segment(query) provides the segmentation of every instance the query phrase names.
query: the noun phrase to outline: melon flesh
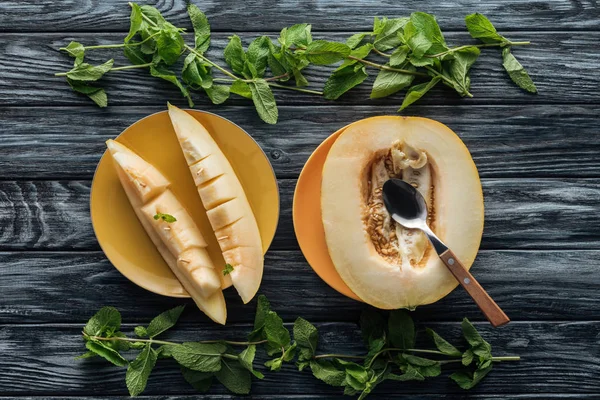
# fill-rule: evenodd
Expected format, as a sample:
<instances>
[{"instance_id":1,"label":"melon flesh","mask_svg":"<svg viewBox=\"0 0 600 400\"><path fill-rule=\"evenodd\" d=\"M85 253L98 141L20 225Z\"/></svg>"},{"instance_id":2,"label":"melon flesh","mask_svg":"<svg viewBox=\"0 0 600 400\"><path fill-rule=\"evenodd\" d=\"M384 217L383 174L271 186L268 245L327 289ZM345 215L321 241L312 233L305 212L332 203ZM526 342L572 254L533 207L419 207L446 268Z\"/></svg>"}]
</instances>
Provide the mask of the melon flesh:
<instances>
[{"instance_id":1,"label":"melon flesh","mask_svg":"<svg viewBox=\"0 0 600 400\"><path fill-rule=\"evenodd\" d=\"M256 294L261 283L263 271L263 256L261 238L255 217L242 186L227 158L204 126L188 113L169 104L169 115L191 173L226 262L233 267L233 271L228 275L244 303L248 303Z\"/></svg>"},{"instance_id":2,"label":"melon flesh","mask_svg":"<svg viewBox=\"0 0 600 400\"><path fill-rule=\"evenodd\" d=\"M168 187L170 183L157 169L121 143L109 140L107 146L112 156L114 165L122 185L137 216L148 235L174 274L202 311L215 322L225 325L227 313L219 275L215 269L206 249L207 245L198 228L189 214ZM169 223L153 218L157 213L170 214L176 218L175 222Z\"/></svg>"},{"instance_id":3,"label":"melon flesh","mask_svg":"<svg viewBox=\"0 0 600 400\"><path fill-rule=\"evenodd\" d=\"M457 286L457 282L441 261L422 232L404 228L392 220L383 203L381 189L387 179L400 178L415 186L427 202L430 228L455 252L466 268L470 268L477 254L483 229L483 197L477 169L465 145L447 126L432 120L413 117L377 117L364 120L351 125L342 133L332 146L324 164L321 195L322 217L329 254L338 273L353 292L368 304L385 309L410 308L435 302L445 296Z\"/></svg>"}]
</instances>

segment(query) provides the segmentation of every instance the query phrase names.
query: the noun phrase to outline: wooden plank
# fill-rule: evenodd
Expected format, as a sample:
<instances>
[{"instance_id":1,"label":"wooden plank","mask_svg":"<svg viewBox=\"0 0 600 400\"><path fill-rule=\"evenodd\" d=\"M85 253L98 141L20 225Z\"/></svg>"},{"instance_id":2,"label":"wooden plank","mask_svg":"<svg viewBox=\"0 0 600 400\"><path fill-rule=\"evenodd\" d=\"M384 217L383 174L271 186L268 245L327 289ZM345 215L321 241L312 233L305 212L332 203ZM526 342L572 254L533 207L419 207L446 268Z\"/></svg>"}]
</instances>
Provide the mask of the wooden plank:
<instances>
[{"instance_id":1,"label":"wooden plank","mask_svg":"<svg viewBox=\"0 0 600 400\"><path fill-rule=\"evenodd\" d=\"M191 309L196 310L191 301L155 295L136 286L120 274L100 252L1 252L0 259L0 323L44 323L85 321L104 304L118 306L126 321L145 323L164 310L184 303ZM600 271L596 264L600 255L599 251L510 251L482 250L472 270L482 284L513 320L582 320L597 319L600 300L596 294L600 289ZM324 283L311 269L300 252L296 251L271 251L266 255L264 277L260 292L269 298L274 307L287 322L301 316L311 321L356 321L365 306L339 294ZM464 316L474 320L483 320L481 314L466 293L459 288L442 300L432 305L419 307L414 314L418 320L437 321L453 321ZM255 303L243 305L233 289L225 292L228 304L228 322L253 322ZM209 324L207 318L194 310L194 317Z\"/></svg>"},{"instance_id":2,"label":"wooden plank","mask_svg":"<svg viewBox=\"0 0 600 400\"><path fill-rule=\"evenodd\" d=\"M435 13L443 29L464 30L464 16L469 13L480 12L490 17L498 29L525 29L554 30L595 29L600 22L600 13L594 1L588 0L574 2L563 0L536 2L521 0L479 2L475 0L462 0L457 2L441 3L433 0L427 1L410 0L401 2L368 0L358 1L297 2L283 1L266 5L260 2L238 2L231 0L214 2L194 2L207 14L213 30L223 30L278 31L285 26L304 22L313 23L314 29L363 31L372 29L373 16L399 17L417 10ZM85 2L41 2L37 0L14 0L0 2L0 14L3 20L2 31L98 31L103 32L112 31L127 32L129 25L129 9L124 2L117 0L92 0ZM171 23L192 29L185 11L185 3L181 1L148 2L156 6Z\"/></svg>"},{"instance_id":3,"label":"wooden plank","mask_svg":"<svg viewBox=\"0 0 600 400\"><path fill-rule=\"evenodd\" d=\"M600 358L596 352L600 322L551 323L547 322L512 323L504 328L495 330L486 323L478 324L482 334L492 345L496 355L521 355L522 361L499 364L472 394L560 393L589 394L600 392ZM126 395L123 370L98 359L76 361L72 358L85 350L80 336L81 325L36 325L0 326L3 360L0 364L0 392L6 396L28 395L63 396ZM315 394L340 395L340 389L328 386L316 380L308 371L298 372L294 365L286 365L279 373L266 373L264 381L254 381L253 395ZM332 352L350 354L364 354L358 329L354 323L325 323L316 325L320 330L319 354ZM173 332L164 335L164 339L182 341L223 338L240 340L252 329L249 325L229 325L223 328L183 322ZM179 395L192 394L193 390L184 382L178 369L172 362L161 360L149 380L146 395ZM423 382L387 382L377 389L377 394L383 398L390 393L415 393L464 394L465 392L444 376ZM427 324L453 342L459 341L460 328L458 323ZM223 388L216 386L211 394L227 394ZM127 325L122 328L129 334L135 325ZM261 351L257 361L260 366L265 359ZM184 321L192 320L189 314L183 317ZM428 342L418 346L432 346Z\"/></svg>"},{"instance_id":4,"label":"wooden plank","mask_svg":"<svg viewBox=\"0 0 600 400\"><path fill-rule=\"evenodd\" d=\"M600 53L592 51L600 40L600 32L545 33L530 31L513 33L514 40L530 40L535 44L523 49L515 49L515 54L530 73L539 90L539 95L531 95L518 88L512 83L501 65L499 49L486 49L472 71L472 92L475 98L462 98L445 85L438 85L419 103L424 104L500 104L599 103L600 95L596 89L600 84L600 78L596 72L596 67L600 61ZM0 104L28 106L69 105L84 105L94 106L86 97L72 92L64 78L53 76L57 72L64 72L72 67L72 59L57 50L73 40L80 41L88 45L123 42L121 34L6 34L0 36L0 50L5 56L0 61L0 69L5 71L0 82ZM177 88L165 81L150 76L146 70L117 71L107 75L101 82L107 90L110 105L164 105L166 101L186 104ZM370 80L356 88L335 102L313 95L287 90L277 90L277 99L280 105L301 104L311 105L352 104L386 105L390 107L386 112L394 112L401 104L404 92L385 99L369 100L371 84L379 70L369 68ZM310 67L305 71L312 88L320 89L332 71L333 67ZM222 60L222 52L230 33L221 33L214 36L209 57L225 66ZM117 65L128 64L118 50L90 51L89 60L95 63L114 57ZM449 43L462 44L473 42L466 33L447 34ZM329 33L315 36L335 40L345 40L348 34ZM206 107L210 102L200 93L193 95L198 107ZM235 96L228 104L249 104L248 100ZM243 34L245 41L254 38L257 34ZM569 62L565 68L566 58Z\"/></svg>"},{"instance_id":5,"label":"wooden plank","mask_svg":"<svg viewBox=\"0 0 600 400\"><path fill-rule=\"evenodd\" d=\"M410 114L432 118L447 124L461 137L470 150L482 177L600 177L600 140L589 140L597 134L600 106L572 105L495 106L491 105L457 106L414 106ZM126 127L145 116L165 109L161 106L112 107L101 109L92 106L27 108L0 108L0 179L91 179L98 161L105 149L104 140L115 137ZM297 178L306 160L323 139L346 123L375 115L394 114L394 107L373 108L366 106L324 107L280 106L280 122L276 125L269 125L258 121L253 108L245 106L229 106L209 108L243 127L257 140L268 156L279 178Z\"/></svg>"},{"instance_id":6,"label":"wooden plank","mask_svg":"<svg viewBox=\"0 0 600 400\"><path fill-rule=\"evenodd\" d=\"M409 395L411 400L450 400L483 399L519 400L559 399L564 400L572 399L597 400L599 394L570 394L564 393L560 394L552 393L530 394L512 394L508 395L486 394L485 395L469 393L470 394L462 394L458 393L454 394L416 394L412 393ZM348 400L349 396L337 395L286 394L285 399L292 400L316 400L320 399L335 400ZM52 400L73 400L79 398L90 400L129 400L130 396L88 396L82 397L70 396L66 397L60 396L53 396ZM184 400L197 399L199 394L192 394L188 395L162 396L149 396L145 395L137 396L136 399L141 400ZM201 399L224 400L230 400L239 399L239 396L230 394L203 394ZM386 393L384 398L376 393L369 395L368 399L406 399L408 394ZM252 400L281 400L281 395L252 395ZM47 396L19 396L19 400L48 400ZM6 397L0 396L0 400L14 400L14 397Z\"/></svg>"},{"instance_id":7,"label":"wooden plank","mask_svg":"<svg viewBox=\"0 0 600 400\"><path fill-rule=\"evenodd\" d=\"M482 245L482 249L600 249L600 233L596 228L600 222L600 205L597 200L600 195L600 180L594 179L484 179L483 184L485 201L486 223ZM0 250L45 249L62 249L99 250L91 225L89 214L90 181L0 181ZM281 212L279 226L271 249L296 249L297 245L293 230L291 211L295 180L279 180L281 200Z\"/></svg>"}]
</instances>

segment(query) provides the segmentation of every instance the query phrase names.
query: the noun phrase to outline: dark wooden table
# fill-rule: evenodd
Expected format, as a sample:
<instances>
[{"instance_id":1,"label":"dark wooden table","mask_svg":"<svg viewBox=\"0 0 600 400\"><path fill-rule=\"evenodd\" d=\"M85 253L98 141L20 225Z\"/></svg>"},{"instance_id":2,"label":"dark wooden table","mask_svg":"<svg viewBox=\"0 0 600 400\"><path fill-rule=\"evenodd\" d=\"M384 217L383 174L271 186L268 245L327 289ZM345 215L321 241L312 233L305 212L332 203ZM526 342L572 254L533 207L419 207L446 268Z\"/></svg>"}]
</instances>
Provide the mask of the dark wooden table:
<instances>
[{"instance_id":1,"label":"dark wooden table","mask_svg":"<svg viewBox=\"0 0 600 400\"><path fill-rule=\"evenodd\" d=\"M489 327L465 293L459 289L435 305L420 307L413 315L422 325L426 324L458 340L460 320L466 316L476 321L499 355L519 354L523 361L498 365L479 387L466 393L448 379L438 378L425 383L383 384L371 398L453 399L457 398L496 399L600 398L600 128L600 7L596 1L459 0L451 2L349 0L314 2L274 1L263 2L221 1L199 3L210 19L214 33L212 54L217 57L233 30L246 39L265 32L274 35L285 25L311 21L316 37L339 38L370 29L374 15L400 16L418 10L435 13L450 42L460 43L469 40L464 28L463 16L476 11L487 14L501 32L516 40L532 40L532 47L514 50L538 86L539 96L528 95L511 84L502 69L498 51L486 51L473 71L472 99L462 99L446 88L439 88L408 112L439 120L452 128L467 144L479 169L485 194L486 222L482 246L473 271L514 322L498 331ZM104 142L143 116L165 109L166 100L185 106L176 89L140 71L112 75L104 79L111 105L104 110L72 92L63 80L52 75L71 66L71 60L56 49L75 39L86 44L120 42L128 30L129 8L124 0L63 1L37 0L0 1L0 327L0 398L102 398L127 396L123 371L99 360L76 361L72 358L83 351L80 333L84 322L102 305L114 305L122 311L126 330L183 301L151 294L129 282L114 269L101 252L89 221L89 192L94 169L104 149ZM266 257L262 291L287 323L302 315L322 330L321 350L360 351L356 322L363 305L339 295L313 273L299 250L292 228L291 202L297 176L310 153L329 134L349 122L373 115L395 114L402 96L371 102L367 84L334 102L295 92L277 92L281 121L274 127L261 122L247 101L236 97L223 106L214 106L196 94L197 108L213 111L241 125L261 144L275 168L281 189L281 220L273 246ZM172 337L187 340L217 337L239 338L248 332L254 313L254 302L244 307L235 294L228 290L229 324L219 329L191 306ZM308 372L300 373L291 365L253 385L253 398L342 398L340 390L317 382ZM144 395L183 398L195 395L172 363L157 368ZM157 7L179 26L188 26L184 0L159 1ZM314 68L307 78L320 87L326 76L326 69ZM210 392L216 399L232 397L220 386Z\"/></svg>"}]
</instances>

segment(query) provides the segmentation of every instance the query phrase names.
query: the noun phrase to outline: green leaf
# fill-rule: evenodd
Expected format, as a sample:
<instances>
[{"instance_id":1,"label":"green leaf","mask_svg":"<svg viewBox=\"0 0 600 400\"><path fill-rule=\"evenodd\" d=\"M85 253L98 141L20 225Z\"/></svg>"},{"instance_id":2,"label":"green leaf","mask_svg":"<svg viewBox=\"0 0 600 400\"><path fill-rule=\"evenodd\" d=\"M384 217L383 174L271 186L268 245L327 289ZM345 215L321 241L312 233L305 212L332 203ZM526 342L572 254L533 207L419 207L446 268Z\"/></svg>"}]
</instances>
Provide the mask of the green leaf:
<instances>
[{"instance_id":1,"label":"green leaf","mask_svg":"<svg viewBox=\"0 0 600 400\"><path fill-rule=\"evenodd\" d=\"M142 11L139 5L135 3L130 3L131 8L132 8L130 16L130 26L128 35L124 38L124 43L128 43L135 35L141 28L143 19L142 15Z\"/></svg>"},{"instance_id":2,"label":"green leaf","mask_svg":"<svg viewBox=\"0 0 600 400\"><path fill-rule=\"evenodd\" d=\"M478 13L474 13L466 16L465 19L467 29L473 38L478 39L485 43L497 43L508 42L508 40L497 32L495 28L489 19L483 15Z\"/></svg>"},{"instance_id":3,"label":"green leaf","mask_svg":"<svg viewBox=\"0 0 600 400\"><path fill-rule=\"evenodd\" d=\"M224 268L223 271L222 270L224 276L229 275L232 271L233 273L234 268L230 264L226 263Z\"/></svg>"},{"instance_id":4,"label":"green leaf","mask_svg":"<svg viewBox=\"0 0 600 400\"><path fill-rule=\"evenodd\" d=\"M388 321L389 338L392 345L397 348L406 349L413 348L415 341L415 328L413 320L406 311L400 310L393 310L390 314Z\"/></svg>"},{"instance_id":5,"label":"green leaf","mask_svg":"<svg viewBox=\"0 0 600 400\"><path fill-rule=\"evenodd\" d=\"M331 361L325 360L312 360L310 363L310 367L313 374L316 378L332 386L343 386L346 378L346 373L345 368L340 369L334 365Z\"/></svg>"},{"instance_id":6,"label":"green leaf","mask_svg":"<svg viewBox=\"0 0 600 400\"><path fill-rule=\"evenodd\" d=\"M337 70L329 77L324 86L323 92L326 99L334 100L338 98L343 94L349 90L363 82L368 77L365 67L361 65L351 65L338 70Z\"/></svg>"},{"instance_id":7,"label":"green leaf","mask_svg":"<svg viewBox=\"0 0 600 400\"><path fill-rule=\"evenodd\" d=\"M96 352L88 351L74 358L76 360L92 358L97 356Z\"/></svg>"},{"instance_id":8,"label":"green leaf","mask_svg":"<svg viewBox=\"0 0 600 400\"><path fill-rule=\"evenodd\" d=\"M390 60L390 66L394 67L398 67L400 66L405 62L408 55L410 51L409 47L406 45L402 45L397 48L391 55Z\"/></svg>"},{"instance_id":9,"label":"green leaf","mask_svg":"<svg viewBox=\"0 0 600 400\"><path fill-rule=\"evenodd\" d=\"M306 320L300 317L294 322L293 333L294 339L300 351L299 357L299 361L303 361L310 360L315 355L318 341L318 332L315 326Z\"/></svg>"},{"instance_id":10,"label":"green leaf","mask_svg":"<svg viewBox=\"0 0 600 400\"><path fill-rule=\"evenodd\" d=\"M102 357L113 364L121 367L127 365L128 363L120 354L120 353L102 342L97 340L88 340L85 344L87 349L92 352Z\"/></svg>"},{"instance_id":11,"label":"green leaf","mask_svg":"<svg viewBox=\"0 0 600 400\"><path fill-rule=\"evenodd\" d=\"M158 357L156 351L152 348L150 343L148 343L134 361L129 364L126 374L126 384L131 397L136 396L143 392L147 384L148 378L156 363Z\"/></svg>"},{"instance_id":12,"label":"green leaf","mask_svg":"<svg viewBox=\"0 0 600 400\"><path fill-rule=\"evenodd\" d=\"M187 342L180 345L172 346L170 347L173 357L181 365L192 370L204 372L217 372L221 367L221 356L227 349L225 345L221 344L206 344L194 342Z\"/></svg>"},{"instance_id":13,"label":"green leaf","mask_svg":"<svg viewBox=\"0 0 600 400\"><path fill-rule=\"evenodd\" d=\"M464 366L468 366L469 365L473 362L474 356L474 355L471 349L467 349L462 355L462 361L461 361Z\"/></svg>"},{"instance_id":14,"label":"green leaf","mask_svg":"<svg viewBox=\"0 0 600 400\"><path fill-rule=\"evenodd\" d=\"M455 357L459 357L463 354L455 347L430 328L427 328L426 331L428 335L432 338L435 344L437 349L444 354Z\"/></svg>"},{"instance_id":15,"label":"green leaf","mask_svg":"<svg viewBox=\"0 0 600 400\"><path fill-rule=\"evenodd\" d=\"M341 70L347 66L357 64L358 60L352 58L356 58L363 59L367 57L373 49L373 45L370 43L365 44L352 50L349 57L344 60L344 61L335 71Z\"/></svg>"},{"instance_id":16,"label":"green leaf","mask_svg":"<svg viewBox=\"0 0 600 400\"><path fill-rule=\"evenodd\" d=\"M385 97L397 92L406 87L410 86L414 79L413 75L406 74L387 70L381 70L378 75L374 83L370 97L371 99ZM417 71L413 66L409 66L406 70Z\"/></svg>"},{"instance_id":17,"label":"green leaf","mask_svg":"<svg viewBox=\"0 0 600 400\"><path fill-rule=\"evenodd\" d=\"M211 35L209 22L205 14L195 5L190 3L187 7L187 11L191 21L194 30L195 40L195 50L198 52L203 53L208 50L210 43L210 39Z\"/></svg>"},{"instance_id":18,"label":"green leaf","mask_svg":"<svg viewBox=\"0 0 600 400\"><path fill-rule=\"evenodd\" d=\"M198 56L191 52L184 60L182 71L182 79L186 84L195 89L204 88L210 88L213 84L213 79L211 73L211 67L203 62Z\"/></svg>"},{"instance_id":19,"label":"green leaf","mask_svg":"<svg viewBox=\"0 0 600 400\"><path fill-rule=\"evenodd\" d=\"M470 87L470 83L469 70L475 62L480 54L480 50L475 47L466 47L468 48L453 52L454 57L455 58L447 62L449 66L446 73L448 75L453 79L455 90L462 96L470 95L469 91Z\"/></svg>"},{"instance_id":20,"label":"green leaf","mask_svg":"<svg viewBox=\"0 0 600 400\"><path fill-rule=\"evenodd\" d=\"M138 65L150 63L151 59L148 55L141 51L140 46L128 46L123 48L124 55L134 64Z\"/></svg>"},{"instance_id":21,"label":"green leaf","mask_svg":"<svg viewBox=\"0 0 600 400\"><path fill-rule=\"evenodd\" d=\"M251 373L246 369L237 361L227 359L223 359L221 363L222 365L220 369L215 374L215 376L227 389L236 394L249 394L251 387Z\"/></svg>"},{"instance_id":22,"label":"green leaf","mask_svg":"<svg viewBox=\"0 0 600 400\"><path fill-rule=\"evenodd\" d=\"M378 355L381 350L385 347L386 343L385 339L384 338L381 338L377 339L371 339L369 343L369 350L364 362L365 366L371 364L374 357Z\"/></svg>"},{"instance_id":23,"label":"green leaf","mask_svg":"<svg viewBox=\"0 0 600 400\"><path fill-rule=\"evenodd\" d=\"M140 7L143 15L145 16L153 22L153 26L155 26L159 28L163 26L166 22L166 21L162 15L159 10L154 7L148 5L144 5Z\"/></svg>"},{"instance_id":24,"label":"green leaf","mask_svg":"<svg viewBox=\"0 0 600 400\"><path fill-rule=\"evenodd\" d=\"M434 15L421 12L415 12L411 14L410 21L415 31L427 38L431 45L426 51L427 54L436 54L444 51L448 49L446 45L444 37ZM421 57L421 55L417 55L417 57Z\"/></svg>"},{"instance_id":25,"label":"green leaf","mask_svg":"<svg viewBox=\"0 0 600 400\"><path fill-rule=\"evenodd\" d=\"M415 356L410 354L402 354L401 358L411 366L418 371L421 376L426 377L433 377L441 375L441 365L439 361L424 358Z\"/></svg>"},{"instance_id":26,"label":"green leaf","mask_svg":"<svg viewBox=\"0 0 600 400\"><path fill-rule=\"evenodd\" d=\"M431 47L433 44L430 39L426 36L424 32L418 31L410 21L404 28L404 32L402 36L404 41L412 51L412 55L417 58L422 58Z\"/></svg>"},{"instance_id":27,"label":"green leaf","mask_svg":"<svg viewBox=\"0 0 600 400\"><path fill-rule=\"evenodd\" d=\"M453 373L450 377L455 382L463 389L469 390L478 384L490 371L492 367L488 367L488 368L477 370L473 373L466 371L461 371Z\"/></svg>"},{"instance_id":28,"label":"green leaf","mask_svg":"<svg viewBox=\"0 0 600 400\"><path fill-rule=\"evenodd\" d=\"M73 81L95 81L99 79L107 72L112 68L114 61L115 60L111 59L106 62L102 64L96 66L86 63L81 63L77 65L72 69L66 73L67 77Z\"/></svg>"},{"instance_id":29,"label":"green leaf","mask_svg":"<svg viewBox=\"0 0 600 400\"><path fill-rule=\"evenodd\" d=\"M238 35L234 35L229 38L230 40L228 44L224 50L224 55L226 63L231 67L233 71L239 74L242 74L244 69L244 65L246 61L246 55L241 44L241 40Z\"/></svg>"},{"instance_id":30,"label":"green leaf","mask_svg":"<svg viewBox=\"0 0 600 400\"><path fill-rule=\"evenodd\" d=\"M169 214L159 213L158 213L153 216L154 220L159 220L159 219L168 223L172 223L177 221L177 219L173 216Z\"/></svg>"},{"instance_id":31,"label":"green leaf","mask_svg":"<svg viewBox=\"0 0 600 400\"><path fill-rule=\"evenodd\" d=\"M298 24L282 29L279 40L281 44L285 47L300 46L308 46L311 41L312 43L311 29L311 25L304 23L302 24Z\"/></svg>"},{"instance_id":32,"label":"green leaf","mask_svg":"<svg viewBox=\"0 0 600 400\"><path fill-rule=\"evenodd\" d=\"M502 53L503 59L503 66L515 84L521 88L531 93L537 93L537 89L534 83L524 68L514 56L511 52L510 47L504 48Z\"/></svg>"},{"instance_id":33,"label":"green leaf","mask_svg":"<svg viewBox=\"0 0 600 400\"><path fill-rule=\"evenodd\" d=\"M464 318L461 324L463 335L472 348L476 348L489 346L491 352L491 347L483 338L472 324L467 318Z\"/></svg>"},{"instance_id":34,"label":"green leaf","mask_svg":"<svg viewBox=\"0 0 600 400\"><path fill-rule=\"evenodd\" d=\"M247 83L246 83L241 80L237 80L232 83L232 84L230 88L230 92L241 96L250 99L252 98L252 94L250 90L250 88Z\"/></svg>"},{"instance_id":35,"label":"green leaf","mask_svg":"<svg viewBox=\"0 0 600 400\"><path fill-rule=\"evenodd\" d=\"M418 100L424 95L440 81L441 77L434 77L431 81L414 86L409 89L407 93L399 110L400 111L404 109Z\"/></svg>"},{"instance_id":36,"label":"green leaf","mask_svg":"<svg viewBox=\"0 0 600 400\"><path fill-rule=\"evenodd\" d=\"M355 49L362 41L368 33L356 33L358 34L354 34L347 39L346 41L346 45L351 49Z\"/></svg>"},{"instance_id":37,"label":"green leaf","mask_svg":"<svg viewBox=\"0 0 600 400\"><path fill-rule=\"evenodd\" d=\"M229 97L230 91L230 87L225 85L213 85L204 89L213 104L221 104L225 102Z\"/></svg>"},{"instance_id":38,"label":"green leaf","mask_svg":"<svg viewBox=\"0 0 600 400\"><path fill-rule=\"evenodd\" d=\"M196 390L200 392L207 392L210 388L212 384L214 374L206 372L194 371L184 367L181 367L182 374L185 380Z\"/></svg>"},{"instance_id":39,"label":"green leaf","mask_svg":"<svg viewBox=\"0 0 600 400\"><path fill-rule=\"evenodd\" d=\"M386 379L397 381L423 381L425 378L419 371L413 367L409 365L406 369L402 375L390 374L387 375Z\"/></svg>"},{"instance_id":40,"label":"green leaf","mask_svg":"<svg viewBox=\"0 0 600 400\"><path fill-rule=\"evenodd\" d=\"M105 334L108 338L115 332L120 331L121 321L121 314L115 307L102 307L95 315L91 317L84 328L84 333L89 336L101 336Z\"/></svg>"},{"instance_id":41,"label":"green leaf","mask_svg":"<svg viewBox=\"0 0 600 400\"><path fill-rule=\"evenodd\" d=\"M264 375L260 372L253 369L253 362L255 357L256 351L256 345L250 345L238 355L238 359L241 365L249 371L255 376L259 379L263 379Z\"/></svg>"},{"instance_id":42,"label":"green leaf","mask_svg":"<svg viewBox=\"0 0 600 400\"><path fill-rule=\"evenodd\" d=\"M73 81L67 78L67 81L72 89L72 90L86 95L92 100L100 107L103 108L107 106L107 96L104 89L92 86L89 85L83 82Z\"/></svg>"},{"instance_id":43,"label":"green leaf","mask_svg":"<svg viewBox=\"0 0 600 400\"><path fill-rule=\"evenodd\" d=\"M289 331L284 327L282 319L275 312L271 311L266 315L264 327L265 336L269 343L269 347L271 347L275 350L279 350L288 346L291 342L290 335ZM272 355L272 352L269 352L269 355Z\"/></svg>"},{"instance_id":44,"label":"green leaf","mask_svg":"<svg viewBox=\"0 0 600 400\"><path fill-rule=\"evenodd\" d=\"M263 79L258 79L253 82L249 83L250 90L252 94L252 99L256 109L261 119L267 123L272 124L276 124L278 117L278 111L274 96L267 82Z\"/></svg>"},{"instance_id":45,"label":"green leaf","mask_svg":"<svg viewBox=\"0 0 600 400\"><path fill-rule=\"evenodd\" d=\"M266 36L262 36L253 40L248 47L246 54L247 58L247 62L251 64L254 68L255 74L251 77L257 78L261 78L264 76L268 58L269 54L269 45L270 39Z\"/></svg>"},{"instance_id":46,"label":"green leaf","mask_svg":"<svg viewBox=\"0 0 600 400\"><path fill-rule=\"evenodd\" d=\"M131 348L136 349L142 349L145 345L145 343L143 342L132 342L130 345ZM158 349L160 349L165 346L160 346L162 347ZM163 355L160 353L159 351L159 355ZM157 351L158 353L158 350Z\"/></svg>"},{"instance_id":47,"label":"green leaf","mask_svg":"<svg viewBox=\"0 0 600 400\"><path fill-rule=\"evenodd\" d=\"M185 43L181 34L177 28L167 22L156 38L157 50L158 54L165 64L170 65L176 62L179 58L183 51Z\"/></svg>"},{"instance_id":48,"label":"green leaf","mask_svg":"<svg viewBox=\"0 0 600 400\"><path fill-rule=\"evenodd\" d=\"M360 365L353 362L349 362L338 358L336 358L335 363L340 365L344 367L346 374L351 377L357 382L361 384L361 388L353 386L356 390L361 390L364 388L364 384L369 380L369 374L366 368Z\"/></svg>"},{"instance_id":49,"label":"green leaf","mask_svg":"<svg viewBox=\"0 0 600 400\"><path fill-rule=\"evenodd\" d=\"M402 43L397 33L408 23L409 19L405 17L404 18L390 19L384 19L380 28L378 27L378 33L373 44L375 48L381 51L385 51L396 47Z\"/></svg>"},{"instance_id":50,"label":"green leaf","mask_svg":"<svg viewBox=\"0 0 600 400\"><path fill-rule=\"evenodd\" d=\"M75 58L74 65L76 66L82 63L84 58L85 52L85 48L81 43L73 41L71 41L67 47L63 48L61 48L61 50L65 50L70 56Z\"/></svg>"},{"instance_id":51,"label":"green leaf","mask_svg":"<svg viewBox=\"0 0 600 400\"><path fill-rule=\"evenodd\" d=\"M385 330L386 322L382 315L378 311L371 309L365 309L361 314L359 322L361 332L363 339L366 344L370 344L374 340L380 339L385 337Z\"/></svg>"},{"instance_id":52,"label":"green leaf","mask_svg":"<svg viewBox=\"0 0 600 400\"><path fill-rule=\"evenodd\" d=\"M146 334L151 338L153 338L169 329L174 326L177 322L179 318L185 307L186 306L182 305L169 310L162 313L153 319L148 326Z\"/></svg>"},{"instance_id":53,"label":"green leaf","mask_svg":"<svg viewBox=\"0 0 600 400\"><path fill-rule=\"evenodd\" d=\"M424 57L417 57L413 54L412 53L409 57L409 61L413 66L417 67L421 67L429 65L434 65L436 60L435 58L428 57L422 56Z\"/></svg>"},{"instance_id":54,"label":"green leaf","mask_svg":"<svg viewBox=\"0 0 600 400\"><path fill-rule=\"evenodd\" d=\"M172 83L177 86L180 90L183 96L187 98L189 106L193 108L194 104L188 91L181 83L174 73L161 64L150 67L150 72L152 76L160 78Z\"/></svg>"},{"instance_id":55,"label":"green leaf","mask_svg":"<svg viewBox=\"0 0 600 400\"><path fill-rule=\"evenodd\" d=\"M321 40L317 40L310 43L305 50L304 55L309 62L318 65L327 65L335 63L345 58L350 54L351 50L346 44Z\"/></svg>"},{"instance_id":56,"label":"green leaf","mask_svg":"<svg viewBox=\"0 0 600 400\"><path fill-rule=\"evenodd\" d=\"M307 80L304 76L298 69L294 69L293 72L293 73L295 80L296 86L300 87L309 85Z\"/></svg>"},{"instance_id":57,"label":"green leaf","mask_svg":"<svg viewBox=\"0 0 600 400\"><path fill-rule=\"evenodd\" d=\"M270 304L267 298L263 295L259 295L257 302L257 307L255 315L253 332L249 336L249 340L259 340L265 337L259 334L263 332L264 325L267 315L270 311Z\"/></svg>"}]
</instances>

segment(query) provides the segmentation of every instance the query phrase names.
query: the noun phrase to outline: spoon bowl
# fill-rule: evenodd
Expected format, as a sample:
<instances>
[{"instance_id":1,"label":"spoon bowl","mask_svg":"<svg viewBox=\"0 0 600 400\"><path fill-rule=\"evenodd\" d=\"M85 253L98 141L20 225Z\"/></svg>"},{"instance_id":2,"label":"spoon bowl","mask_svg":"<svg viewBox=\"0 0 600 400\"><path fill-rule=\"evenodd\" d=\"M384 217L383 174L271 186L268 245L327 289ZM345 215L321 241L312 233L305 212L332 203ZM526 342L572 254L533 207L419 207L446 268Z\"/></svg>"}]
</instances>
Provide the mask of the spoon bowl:
<instances>
[{"instance_id":1,"label":"spoon bowl","mask_svg":"<svg viewBox=\"0 0 600 400\"><path fill-rule=\"evenodd\" d=\"M426 222L428 213L426 201L414 186L400 179L388 179L383 186L383 199L385 207L395 220L406 228L411 228L422 229Z\"/></svg>"}]
</instances>

